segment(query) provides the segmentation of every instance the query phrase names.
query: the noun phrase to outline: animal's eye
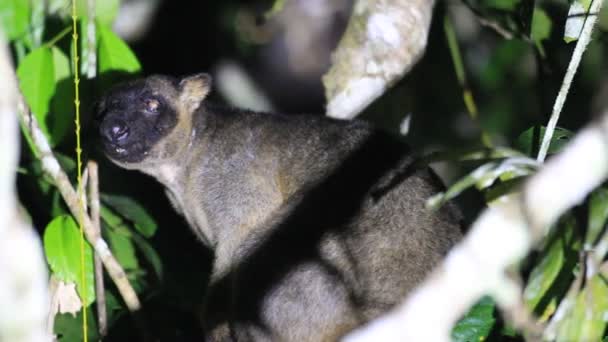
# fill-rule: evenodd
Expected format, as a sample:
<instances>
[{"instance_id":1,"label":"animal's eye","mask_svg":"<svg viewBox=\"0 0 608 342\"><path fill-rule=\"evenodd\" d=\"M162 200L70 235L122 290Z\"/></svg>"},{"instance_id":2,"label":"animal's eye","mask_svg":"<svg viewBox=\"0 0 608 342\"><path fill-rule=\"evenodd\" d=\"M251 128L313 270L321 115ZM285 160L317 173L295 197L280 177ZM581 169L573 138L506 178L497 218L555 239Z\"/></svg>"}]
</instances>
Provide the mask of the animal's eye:
<instances>
[{"instance_id":1,"label":"animal's eye","mask_svg":"<svg viewBox=\"0 0 608 342\"><path fill-rule=\"evenodd\" d=\"M160 107L160 102L158 99L150 98L148 99L146 99L145 102L144 101L146 111L150 113L157 113Z\"/></svg>"}]
</instances>

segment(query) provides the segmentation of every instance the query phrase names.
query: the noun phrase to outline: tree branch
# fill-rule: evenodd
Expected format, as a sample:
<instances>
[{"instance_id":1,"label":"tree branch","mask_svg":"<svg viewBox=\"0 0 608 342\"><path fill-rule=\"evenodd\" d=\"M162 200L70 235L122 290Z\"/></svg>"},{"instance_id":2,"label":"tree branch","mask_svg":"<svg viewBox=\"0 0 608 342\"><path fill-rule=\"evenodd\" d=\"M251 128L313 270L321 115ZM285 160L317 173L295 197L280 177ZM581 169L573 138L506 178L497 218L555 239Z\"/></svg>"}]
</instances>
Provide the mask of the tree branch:
<instances>
[{"instance_id":1,"label":"tree branch","mask_svg":"<svg viewBox=\"0 0 608 342\"><path fill-rule=\"evenodd\" d=\"M18 210L15 185L15 171L18 165L19 141L17 118L17 101L18 91L10 55L4 33L0 31L0 100L0 136L2 140L0 147L0 341L49 341L51 337L46 330L45 325L49 309L47 282L48 277L39 237Z\"/></svg>"},{"instance_id":2,"label":"tree branch","mask_svg":"<svg viewBox=\"0 0 608 342\"><path fill-rule=\"evenodd\" d=\"M97 253L95 253L94 258L95 280L95 285L97 308L98 327L100 336L104 337L107 332L107 315L105 299L105 291L103 273L103 268L101 259ZM89 160L87 168L90 176L89 190L90 213L93 224L97 234L101 234L100 211L99 188L98 167L97 163Z\"/></svg>"},{"instance_id":3,"label":"tree branch","mask_svg":"<svg viewBox=\"0 0 608 342\"><path fill-rule=\"evenodd\" d=\"M434 2L433 0L358 0L355 4L346 31L332 57L333 62L330 71L322 78L326 90L327 116L345 119L353 118L410 70L422 55L426 46Z\"/></svg>"}]
</instances>

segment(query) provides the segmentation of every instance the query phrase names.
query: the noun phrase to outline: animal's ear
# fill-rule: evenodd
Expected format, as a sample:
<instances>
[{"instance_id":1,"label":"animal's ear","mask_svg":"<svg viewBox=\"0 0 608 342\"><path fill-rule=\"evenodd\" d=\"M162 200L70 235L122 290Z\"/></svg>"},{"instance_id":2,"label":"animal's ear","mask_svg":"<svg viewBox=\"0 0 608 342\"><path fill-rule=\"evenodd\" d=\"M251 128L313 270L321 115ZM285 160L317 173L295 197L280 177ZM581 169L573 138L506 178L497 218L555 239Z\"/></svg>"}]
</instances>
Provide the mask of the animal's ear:
<instances>
[{"instance_id":1,"label":"animal's ear","mask_svg":"<svg viewBox=\"0 0 608 342\"><path fill-rule=\"evenodd\" d=\"M210 75L205 73L200 73L182 78L179 83L180 95L180 101L187 109L189 114L190 113L194 112L210 92L212 83L212 79Z\"/></svg>"}]
</instances>

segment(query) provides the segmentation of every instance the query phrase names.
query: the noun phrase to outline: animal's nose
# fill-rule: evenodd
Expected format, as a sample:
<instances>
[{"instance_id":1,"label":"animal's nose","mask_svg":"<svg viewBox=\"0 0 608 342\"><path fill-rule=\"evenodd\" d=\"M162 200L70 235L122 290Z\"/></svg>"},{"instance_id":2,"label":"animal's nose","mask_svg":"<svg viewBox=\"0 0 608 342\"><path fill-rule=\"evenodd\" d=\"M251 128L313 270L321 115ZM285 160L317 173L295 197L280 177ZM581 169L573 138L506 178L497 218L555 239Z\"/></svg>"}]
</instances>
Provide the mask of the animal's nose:
<instances>
[{"instance_id":1,"label":"animal's nose","mask_svg":"<svg viewBox=\"0 0 608 342\"><path fill-rule=\"evenodd\" d=\"M116 143L120 143L125 141L129 135L129 128L125 121L118 119L113 119L111 120L107 120L102 123L101 129L101 133L109 142Z\"/></svg>"}]
</instances>

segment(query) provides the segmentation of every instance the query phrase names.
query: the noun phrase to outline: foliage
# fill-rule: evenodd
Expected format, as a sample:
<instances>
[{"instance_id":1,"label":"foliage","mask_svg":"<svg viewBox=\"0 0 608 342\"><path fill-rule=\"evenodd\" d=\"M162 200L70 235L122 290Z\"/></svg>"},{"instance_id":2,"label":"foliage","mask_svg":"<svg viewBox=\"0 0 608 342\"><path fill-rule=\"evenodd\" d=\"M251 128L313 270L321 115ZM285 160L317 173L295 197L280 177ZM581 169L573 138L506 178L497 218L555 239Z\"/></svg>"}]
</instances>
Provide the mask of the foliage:
<instances>
[{"instance_id":1,"label":"foliage","mask_svg":"<svg viewBox=\"0 0 608 342\"><path fill-rule=\"evenodd\" d=\"M64 169L75 179L74 142L67 139L74 128L74 118L71 59L69 38L70 16L62 11L53 12L53 8L64 9L70 3L64 0L60 6L56 0L41 21L34 22L32 16L36 2L13 0L0 2L0 24L17 52L17 74L21 90L28 105L40 124L43 132L53 147L57 149L57 155ZM125 269L131 282L135 283L137 290L143 293L151 286L148 269L159 279L162 273L162 263L157 251L149 244L156 231L157 223L136 200L125 196L103 195L103 212L112 214L103 215L104 236L108 238L111 249ZM92 249L89 243L85 244L85 284L81 281L80 250L80 236L76 222L67 212L58 195L58 191L51 186L48 180L42 177L39 163L34 160L23 165L26 174L37 178L37 192L48 196L47 212L41 217L51 217L44 231L44 246L47 259L52 274L63 282L76 284L77 291L86 305L91 305L95 299L95 286ZM111 31L110 26L116 13L118 1L98 1L95 25L97 36L98 74L103 75L111 72L136 73L142 68L129 46ZM77 341L82 335L79 318L64 314L57 317L55 328L60 340ZM110 310L110 318L120 316L125 309L119 306L119 310ZM87 20L87 11L79 6L80 20ZM36 32L44 32L45 42L35 39ZM90 332L95 334L95 319L89 319ZM105 207L106 201L116 212ZM86 44L79 44L80 49L87 49ZM116 290L110 287L108 295ZM66 155L58 151L69 151Z\"/></svg>"},{"instance_id":2,"label":"foliage","mask_svg":"<svg viewBox=\"0 0 608 342\"><path fill-rule=\"evenodd\" d=\"M545 329L553 331L555 335L547 334L560 341L606 340L606 322L598 318L608 309L604 300L607 287L603 271L593 270L605 259L605 251L600 244L605 243L608 199L604 188L598 188L589 198L583 206L588 208L588 215L580 215L581 208L564 215L543 241L538 252L532 255L522 264L521 271L525 280L523 296L526 307L534 313L539 324L547 324ZM531 1L465 1L466 5L493 30L505 39L517 38L499 43L487 66L480 75L481 92L491 89L497 91L504 89L511 75L507 74L510 64L516 63L527 54L528 44L534 48L541 75L550 64L555 55L562 53L564 43L555 42L555 29L562 30L563 20L558 20L554 13L566 14L561 6L561 12L556 12L553 2L535 3ZM430 198L428 202L429 207L434 208L473 187L485 195L486 203L491 206L494 200L517 191L517 187L527 176L531 175L541 166L535 159L545 130L544 126L537 124L526 129L513 140L511 145L519 152L500 156L492 149L463 154L456 160L470 160L469 155L477 155L478 165L474 170L448 188L446 192ZM501 336L513 338L512 331L496 320L487 298L474 307L454 328L452 339L471 341ZM569 129L558 127L552 135L548 154L559 153L575 134ZM563 40L566 43L577 39L582 23L568 18L566 30ZM496 115L487 104L488 97L483 97L482 113L491 116ZM479 125L494 134L494 127L488 125L490 119L481 117ZM579 4L576 0L569 9L578 6L588 8L590 3ZM508 88L519 88L520 83L512 84ZM469 90L460 82L465 93ZM459 76L463 70L455 70ZM597 44L591 48L600 48ZM504 104L497 104L504 109ZM600 254L593 256L597 250Z\"/></svg>"}]
</instances>

